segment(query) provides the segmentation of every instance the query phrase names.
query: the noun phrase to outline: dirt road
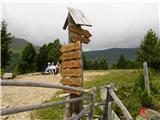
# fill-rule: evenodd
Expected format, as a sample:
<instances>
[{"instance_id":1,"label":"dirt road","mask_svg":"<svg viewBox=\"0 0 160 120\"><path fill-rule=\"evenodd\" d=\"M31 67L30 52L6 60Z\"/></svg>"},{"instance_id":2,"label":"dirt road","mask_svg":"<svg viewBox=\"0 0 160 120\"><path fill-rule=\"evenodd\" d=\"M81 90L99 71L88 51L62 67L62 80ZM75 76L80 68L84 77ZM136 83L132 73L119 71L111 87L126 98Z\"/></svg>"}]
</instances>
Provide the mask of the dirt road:
<instances>
[{"instance_id":1,"label":"dirt road","mask_svg":"<svg viewBox=\"0 0 160 120\"><path fill-rule=\"evenodd\" d=\"M54 93L58 91L58 89L39 88L28 87L2 87L1 90L2 94L2 98L1 105L2 103L2 108L12 107L16 107L30 105L34 104L41 103L51 98L54 94ZM14 79L19 80L25 80L34 82L38 82L51 83L60 84L59 81L61 79L61 75L38 75L40 74L35 75L29 74L31 75L21 75ZM22 112L24 113L20 113L7 116L2 117L2 119L9 120L30 120L30 112ZM90 80L94 80L95 78L95 77L103 75L107 73L108 72L101 72L103 71L97 72L91 71L89 72L84 72L84 81Z\"/></svg>"}]
</instances>

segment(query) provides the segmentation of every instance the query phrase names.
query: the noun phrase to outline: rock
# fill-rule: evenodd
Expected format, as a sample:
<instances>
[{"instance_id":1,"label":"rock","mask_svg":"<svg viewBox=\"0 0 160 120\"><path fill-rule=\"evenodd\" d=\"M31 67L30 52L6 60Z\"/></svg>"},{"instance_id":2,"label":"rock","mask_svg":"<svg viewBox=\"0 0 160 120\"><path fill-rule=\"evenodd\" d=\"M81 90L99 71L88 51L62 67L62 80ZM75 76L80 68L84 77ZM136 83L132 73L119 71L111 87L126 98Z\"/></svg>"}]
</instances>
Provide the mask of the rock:
<instances>
[{"instance_id":1,"label":"rock","mask_svg":"<svg viewBox=\"0 0 160 120\"><path fill-rule=\"evenodd\" d=\"M139 115L136 117L136 120L160 120L160 113L156 111L151 109L147 109L147 110L143 116Z\"/></svg>"},{"instance_id":2,"label":"rock","mask_svg":"<svg viewBox=\"0 0 160 120\"><path fill-rule=\"evenodd\" d=\"M13 73L6 73L3 75L3 79L13 79Z\"/></svg>"}]
</instances>

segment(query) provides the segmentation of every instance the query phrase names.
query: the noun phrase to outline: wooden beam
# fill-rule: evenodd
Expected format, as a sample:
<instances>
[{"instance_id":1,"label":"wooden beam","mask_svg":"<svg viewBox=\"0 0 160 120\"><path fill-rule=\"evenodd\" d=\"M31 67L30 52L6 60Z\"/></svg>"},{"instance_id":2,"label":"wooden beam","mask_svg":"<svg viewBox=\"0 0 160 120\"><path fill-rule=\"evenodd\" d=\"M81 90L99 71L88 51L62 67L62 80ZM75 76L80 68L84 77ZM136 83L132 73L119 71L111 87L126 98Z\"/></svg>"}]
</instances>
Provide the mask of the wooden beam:
<instances>
[{"instance_id":1,"label":"wooden beam","mask_svg":"<svg viewBox=\"0 0 160 120\"><path fill-rule=\"evenodd\" d=\"M81 71L83 70L79 69L62 69L61 73L62 77L81 77Z\"/></svg>"},{"instance_id":2,"label":"wooden beam","mask_svg":"<svg viewBox=\"0 0 160 120\"><path fill-rule=\"evenodd\" d=\"M28 111L35 110L43 108L52 107L56 105L61 105L66 103L70 103L80 101L89 97L80 97L78 98L77 98L66 100L54 102L42 103L44 104L40 103L42 104L37 104L33 105L20 107L16 108L11 108L1 109L1 115L4 116L2 115L7 115L23 112Z\"/></svg>"},{"instance_id":3,"label":"wooden beam","mask_svg":"<svg viewBox=\"0 0 160 120\"><path fill-rule=\"evenodd\" d=\"M147 89L149 96L150 94L150 87L149 80L148 71L147 62L145 62L143 63L144 71L144 83L145 81L144 85L145 83L145 88Z\"/></svg>"},{"instance_id":4,"label":"wooden beam","mask_svg":"<svg viewBox=\"0 0 160 120\"><path fill-rule=\"evenodd\" d=\"M80 59L81 58L80 51L75 52L63 53L61 57L62 61L69 60Z\"/></svg>"},{"instance_id":5,"label":"wooden beam","mask_svg":"<svg viewBox=\"0 0 160 120\"><path fill-rule=\"evenodd\" d=\"M63 45L61 49L59 50L63 53L68 52L79 50L80 50L80 42L78 40L77 42L68 44L69 45Z\"/></svg>"},{"instance_id":6,"label":"wooden beam","mask_svg":"<svg viewBox=\"0 0 160 120\"><path fill-rule=\"evenodd\" d=\"M63 92L65 93L69 93L79 95L83 94L81 93L83 92L79 92L71 90L65 90L64 88ZM73 104L74 104L74 103L73 102Z\"/></svg>"},{"instance_id":7,"label":"wooden beam","mask_svg":"<svg viewBox=\"0 0 160 120\"><path fill-rule=\"evenodd\" d=\"M64 85L78 86L82 85L81 84L80 80L82 79L78 78L72 78L68 77L70 78L62 78L60 82Z\"/></svg>"},{"instance_id":8,"label":"wooden beam","mask_svg":"<svg viewBox=\"0 0 160 120\"><path fill-rule=\"evenodd\" d=\"M78 34L86 36L88 38L92 36L90 32L89 31L76 26L77 25L70 25L69 28L70 33L71 32L78 33Z\"/></svg>"},{"instance_id":9,"label":"wooden beam","mask_svg":"<svg viewBox=\"0 0 160 120\"><path fill-rule=\"evenodd\" d=\"M73 60L71 61L64 61L61 63L61 67L62 69L69 68L80 68L81 66L81 60Z\"/></svg>"},{"instance_id":10,"label":"wooden beam","mask_svg":"<svg viewBox=\"0 0 160 120\"><path fill-rule=\"evenodd\" d=\"M112 89L109 89L109 93L112 97L121 110L123 114L127 120L133 120L132 116L130 114L126 108L117 96Z\"/></svg>"},{"instance_id":11,"label":"wooden beam","mask_svg":"<svg viewBox=\"0 0 160 120\"><path fill-rule=\"evenodd\" d=\"M77 36L73 36L72 39L73 42L80 41L81 43L85 43L88 44L90 41L90 39L84 36L76 35Z\"/></svg>"},{"instance_id":12,"label":"wooden beam","mask_svg":"<svg viewBox=\"0 0 160 120\"><path fill-rule=\"evenodd\" d=\"M84 93L90 94L91 96L91 93L84 90L82 89L84 88L79 87L69 86L65 85L53 84L44 83L32 82L24 80L20 81L21 80L0 80L1 86L16 86L23 87L21 86L26 87L39 87L50 88L63 89L72 90Z\"/></svg>"}]
</instances>

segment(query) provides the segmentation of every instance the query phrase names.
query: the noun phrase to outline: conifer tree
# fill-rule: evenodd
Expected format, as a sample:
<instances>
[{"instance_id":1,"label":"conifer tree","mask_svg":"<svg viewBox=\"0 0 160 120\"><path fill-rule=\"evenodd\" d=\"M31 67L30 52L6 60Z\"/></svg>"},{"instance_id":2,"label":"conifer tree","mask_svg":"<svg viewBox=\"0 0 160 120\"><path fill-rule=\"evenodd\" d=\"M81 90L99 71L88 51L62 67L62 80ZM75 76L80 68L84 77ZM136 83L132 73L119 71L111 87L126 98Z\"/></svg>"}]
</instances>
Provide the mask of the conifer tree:
<instances>
[{"instance_id":1,"label":"conifer tree","mask_svg":"<svg viewBox=\"0 0 160 120\"><path fill-rule=\"evenodd\" d=\"M23 74L32 72L36 72L37 68L36 60L37 56L36 57L36 52L33 45L30 43L28 44L27 44L22 52L18 62L16 66L15 71L17 74Z\"/></svg>"},{"instance_id":2,"label":"conifer tree","mask_svg":"<svg viewBox=\"0 0 160 120\"><path fill-rule=\"evenodd\" d=\"M159 53L160 49L160 45L159 41L160 42L157 36L156 35L156 34L151 28L147 33L144 38L141 42L140 47L141 49L139 53L138 51L138 60L139 60L141 64L146 61L150 67L155 68L156 70L160 69L160 53L159 55L160 51Z\"/></svg>"},{"instance_id":3,"label":"conifer tree","mask_svg":"<svg viewBox=\"0 0 160 120\"><path fill-rule=\"evenodd\" d=\"M11 58L11 52L9 48L12 41L10 41L14 38L13 37L10 32L9 34L7 31L7 23L4 21L2 21L1 24L1 68L5 68L8 64L9 66L9 61Z\"/></svg>"},{"instance_id":4,"label":"conifer tree","mask_svg":"<svg viewBox=\"0 0 160 120\"><path fill-rule=\"evenodd\" d=\"M118 61L116 66L118 67L116 68L122 69L126 69L127 67L127 62L124 56L123 55L122 53Z\"/></svg>"}]
</instances>

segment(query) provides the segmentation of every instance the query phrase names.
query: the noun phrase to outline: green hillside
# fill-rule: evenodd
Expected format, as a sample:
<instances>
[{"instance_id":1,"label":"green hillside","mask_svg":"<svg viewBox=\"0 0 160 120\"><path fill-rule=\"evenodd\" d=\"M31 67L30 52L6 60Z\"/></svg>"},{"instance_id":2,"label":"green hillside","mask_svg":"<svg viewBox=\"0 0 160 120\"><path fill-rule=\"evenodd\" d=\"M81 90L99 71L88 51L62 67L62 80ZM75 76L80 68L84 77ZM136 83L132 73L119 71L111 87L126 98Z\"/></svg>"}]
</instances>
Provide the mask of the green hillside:
<instances>
[{"instance_id":1,"label":"green hillside","mask_svg":"<svg viewBox=\"0 0 160 120\"><path fill-rule=\"evenodd\" d=\"M140 50L140 48L110 48L112 49L100 50L92 51L84 52L84 56L85 55L87 59L91 60L101 58L101 57L106 58L109 64L111 64L116 63L122 53L127 59L131 60L135 60L137 56L136 52Z\"/></svg>"},{"instance_id":2,"label":"green hillside","mask_svg":"<svg viewBox=\"0 0 160 120\"><path fill-rule=\"evenodd\" d=\"M12 72L15 66L15 65L17 62L19 58L19 56L21 53L21 52L29 42L23 39L17 38L13 38L12 41L10 48L10 49L12 52L11 57L10 66L8 66L7 71ZM39 47L34 45L36 51L38 52L39 48Z\"/></svg>"},{"instance_id":3,"label":"green hillside","mask_svg":"<svg viewBox=\"0 0 160 120\"><path fill-rule=\"evenodd\" d=\"M29 42L23 39L17 38L13 38L12 40L11 47L11 51L14 53L20 53ZM36 50L37 52L39 48L39 47L34 45Z\"/></svg>"}]
</instances>

